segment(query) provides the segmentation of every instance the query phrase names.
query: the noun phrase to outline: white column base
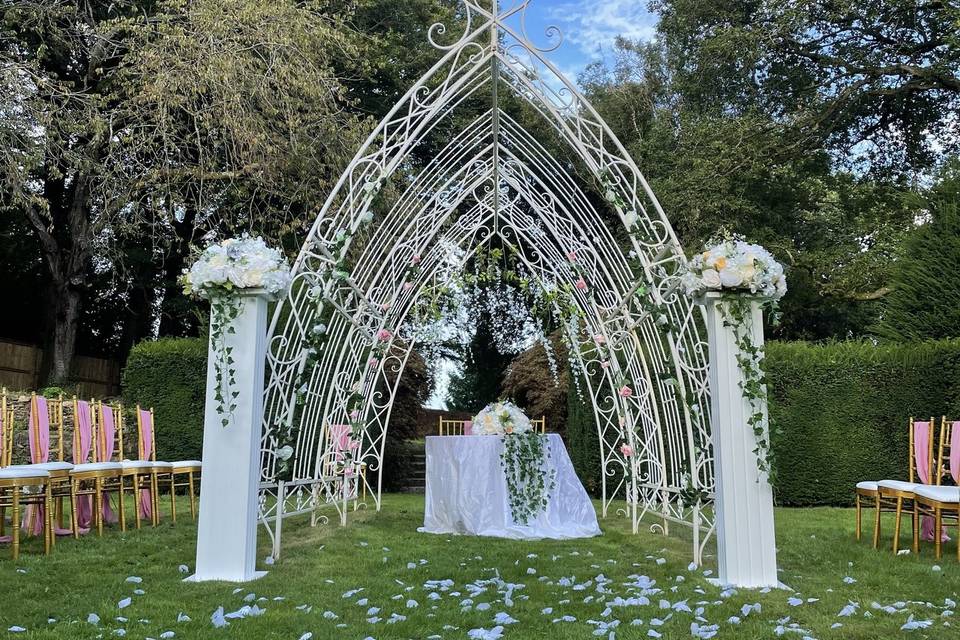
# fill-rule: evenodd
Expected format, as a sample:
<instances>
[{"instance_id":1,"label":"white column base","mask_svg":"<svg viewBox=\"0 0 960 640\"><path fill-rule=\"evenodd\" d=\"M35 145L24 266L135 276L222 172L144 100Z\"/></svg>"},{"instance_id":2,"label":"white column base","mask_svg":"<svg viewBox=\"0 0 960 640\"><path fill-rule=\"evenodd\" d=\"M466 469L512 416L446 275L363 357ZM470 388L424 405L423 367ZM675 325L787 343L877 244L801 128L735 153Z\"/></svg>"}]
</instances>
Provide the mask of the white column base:
<instances>
[{"instance_id":1,"label":"white column base","mask_svg":"<svg viewBox=\"0 0 960 640\"><path fill-rule=\"evenodd\" d=\"M706 309L710 359L711 426L716 478L716 521L718 577L719 584L747 588L781 587L777 572L773 501L773 493L766 474L760 472L756 453L756 437L748 421L754 410L749 401L745 399L740 384L743 378L737 359L740 353L733 328L725 326L722 305L730 294L707 293L700 301ZM750 338L755 345L763 345L762 313L758 301L752 300L750 316L751 326ZM764 414L764 429L767 422L767 405L755 408Z\"/></svg>"},{"instance_id":2,"label":"white column base","mask_svg":"<svg viewBox=\"0 0 960 640\"><path fill-rule=\"evenodd\" d=\"M216 398L215 358L222 357L213 343L209 347L203 447L203 475L201 487L195 573L185 580L192 582L216 581L245 582L262 577L266 572L256 570L258 501L268 298L260 291L243 293L237 302L242 306L233 326L234 333L225 332L226 345L232 348L234 383L231 389L224 390L225 396L235 390L239 395L232 401L236 406L224 427ZM232 403L228 396L225 404Z\"/></svg>"}]
</instances>

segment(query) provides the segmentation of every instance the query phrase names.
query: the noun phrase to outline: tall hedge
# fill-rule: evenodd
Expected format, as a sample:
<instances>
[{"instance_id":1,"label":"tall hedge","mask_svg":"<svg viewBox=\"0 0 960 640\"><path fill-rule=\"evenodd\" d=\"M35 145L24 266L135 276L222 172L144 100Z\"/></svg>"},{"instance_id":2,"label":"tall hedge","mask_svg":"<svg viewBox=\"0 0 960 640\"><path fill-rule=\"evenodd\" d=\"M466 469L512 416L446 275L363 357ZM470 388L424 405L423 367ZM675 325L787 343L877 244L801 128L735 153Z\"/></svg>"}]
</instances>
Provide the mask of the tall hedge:
<instances>
[{"instance_id":1,"label":"tall hedge","mask_svg":"<svg viewBox=\"0 0 960 640\"><path fill-rule=\"evenodd\" d=\"M960 420L960 340L881 346L858 342L813 345L808 343L768 343L766 362L772 419L782 433L773 439L778 472L777 502L784 505L843 505L852 503L854 486L857 481L888 478L906 480L908 465L908 421L911 416L927 418L946 414Z\"/></svg>"},{"instance_id":2,"label":"tall hedge","mask_svg":"<svg viewBox=\"0 0 960 640\"><path fill-rule=\"evenodd\" d=\"M131 350L122 379L124 401L131 406L138 403L145 407L154 407L155 415L158 459L170 461L201 458L202 449L203 418L206 380L207 345L205 340L194 338L165 338L160 340L139 343Z\"/></svg>"}]
</instances>

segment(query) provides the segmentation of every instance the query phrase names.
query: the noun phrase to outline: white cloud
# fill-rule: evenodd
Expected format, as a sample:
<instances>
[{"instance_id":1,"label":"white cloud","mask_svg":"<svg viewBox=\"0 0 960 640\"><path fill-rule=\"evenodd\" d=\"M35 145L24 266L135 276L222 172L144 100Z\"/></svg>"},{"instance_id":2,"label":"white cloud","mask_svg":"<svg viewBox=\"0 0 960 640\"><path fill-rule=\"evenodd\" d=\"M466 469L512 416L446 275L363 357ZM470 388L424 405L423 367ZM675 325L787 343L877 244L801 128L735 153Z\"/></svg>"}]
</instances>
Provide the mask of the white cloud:
<instances>
[{"instance_id":1,"label":"white cloud","mask_svg":"<svg viewBox=\"0 0 960 640\"><path fill-rule=\"evenodd\" d=\"M655 35L657 17L646 10L646 3L640 0L577 0L573 2L563 2L549 8L547 12L548 17L562 26L567 43L575 46L585 54L594 59L602 58L606 52L610 51L617 36L621 36L634 40L652 40Z\"/></svg>"}]
</instances>

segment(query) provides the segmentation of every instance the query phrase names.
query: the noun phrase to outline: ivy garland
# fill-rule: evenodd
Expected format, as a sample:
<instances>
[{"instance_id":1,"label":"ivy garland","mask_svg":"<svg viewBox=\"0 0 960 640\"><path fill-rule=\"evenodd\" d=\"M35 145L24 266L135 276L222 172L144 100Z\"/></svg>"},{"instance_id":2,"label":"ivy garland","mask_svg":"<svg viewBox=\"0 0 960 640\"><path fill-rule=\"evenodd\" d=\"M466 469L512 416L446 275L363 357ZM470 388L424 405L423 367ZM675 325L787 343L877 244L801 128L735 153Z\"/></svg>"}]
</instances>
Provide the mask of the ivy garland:
<instances>
[{"instance_id":1,"label":"ivy garland","mask_svg":"<svg viewBox=\"0 0 960 640\"><path fill-rule=\"evenodd\" d=\"M504 447L500 458L506 481L509 504L514 522L524 527L547 508L549 493L556 487L556 470L546 462L550 457L547 436L531 432L507 434L501 437Z\"/></svg>"},{"instance_id":2,"label":"ivy garland","mask_svg":"<svg viewBox=\"0 0 960 640\"><path fill-rule=\"evenodd\" d=\"M775 487L777 472L774 453L770 445L769 433L777 433L777 428L768 422L766 430L764 423L765 416L763 409L767 402L766 379L763 368L764 348L754 344L751 336L753 327L752 304L753 298L743 295L725 296L720 306L724 326L732 329L738 350L737 363L743 379L740 384L742 392L750 407L750 414L747 419L747 424L754 434L756 441L754 452L757 457L758 471L766 474L771 485ZM776 318L776 301L764 298L761 303L762 307L772 310L771 316Z\"/></svg>"},{"instance_id":3,"label":"ivy garland","mask_svg":"<svg viewBox=\"0 0 960 640\"><path fill-rule=\"evenodd\" d=\"M224 429L229 425L233 414L237 407L236 403L239 393L236 389L236 370L233 355L233 347L227 345L227 336L236 333L234 322L239 316L241 308L240 300L235 295L219 295L211 298L211 314L210 333L211 341L215 347L214 362L213 361L216 386L214 398L217 404L217 413L221 418L221 425Z\"/></svg>"}]
</instances>

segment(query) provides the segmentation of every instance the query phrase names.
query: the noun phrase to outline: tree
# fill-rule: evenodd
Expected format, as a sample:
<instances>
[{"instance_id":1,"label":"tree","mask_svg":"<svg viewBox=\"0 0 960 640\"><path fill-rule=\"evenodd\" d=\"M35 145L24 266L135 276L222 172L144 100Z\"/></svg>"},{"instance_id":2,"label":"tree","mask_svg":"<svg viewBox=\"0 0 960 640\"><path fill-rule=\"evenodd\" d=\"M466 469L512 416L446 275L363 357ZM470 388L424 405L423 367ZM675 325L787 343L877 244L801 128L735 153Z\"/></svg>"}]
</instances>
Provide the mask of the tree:
<instances>
[{"instance_id":1,"label":"tree","mask_svg":"<svg viewBox=\"0 0 960 640\"><path fill-rule=\"evenodd\" d=\"M484 406L500 397L501 382L512 357L502 353L497 349L489 318L480 315L475 317L476 327L471 339L464 350L462 368L458 374L451 377L448 394L448 409L455 411L462 411L474 414L480 411Z\"/></svg>"},{"instance_id":2,"label":"tree","mask_svg":"<svg viewBox=\"0 0 960 640\"><path fill-rule=\"evenodd\" d=\"M674 81L687 106L701 112L745 114L755 109L775 117L770 126L788 125L797 140L825 141L837 160L862 171L864 164L877 171L894 174L909 173L933 166L939 159L960 151L960 141L953 116L960 108L960 5L954 2L901 0L802 0L787 3L774 0L741 1L653 0L650 7L661 15L657 30L665 46Z\"/></svg>"},{"instance_id":3,"label":"tree","mask_svg":"<svg viewBox=\"0 0 960 640\"><path fill-rule=\"evenodd\" d=\"M557 370L555 379L544 345L540 342L516 356L510 364L502 381L502 394L513 401L531 417L544 416L551 431L563 433L566 422L567 404L567 389L570 384L570 375L567 357L567 349L560 337L559 331L550 336L550 342Z\"/></svg>"},{"instance_id":4,"label":"tree","mask_svg":"<svg viewBox=\"0 0 960 640\"><path fill-rule=\"evenodd\" d=\"M89 1L15 0L0 9L0 198L1 209L25 216L38 239L48 277L46 310L51 381L61 382L69 377L85 297L90 295L91 273L110 274L108 291L127 300L138 317L129 327L150 328L157 301L172 308L180 296L176 282L193 241L207 233L262 232L282 241L311 223L342 157L354 144L359 128L333 64L354 54L351 31L325 1L259 3L254 0Z\"/></svg>"},{"instance_id":5,"label":"tree","mask_svg":"<svg viewBox=\"0 0 960 640\"><path fill-rule=\"evenodd\" d=\"M960 337L960 280L956 277L960 270L960 164L955 162L924 202L930 220L911 233L904 243L894 269L890 284L892 291L885 301L881 319L876 328L877 335L893 341L911 341Z\"/></svg>"}]
</instances>

